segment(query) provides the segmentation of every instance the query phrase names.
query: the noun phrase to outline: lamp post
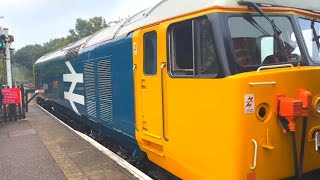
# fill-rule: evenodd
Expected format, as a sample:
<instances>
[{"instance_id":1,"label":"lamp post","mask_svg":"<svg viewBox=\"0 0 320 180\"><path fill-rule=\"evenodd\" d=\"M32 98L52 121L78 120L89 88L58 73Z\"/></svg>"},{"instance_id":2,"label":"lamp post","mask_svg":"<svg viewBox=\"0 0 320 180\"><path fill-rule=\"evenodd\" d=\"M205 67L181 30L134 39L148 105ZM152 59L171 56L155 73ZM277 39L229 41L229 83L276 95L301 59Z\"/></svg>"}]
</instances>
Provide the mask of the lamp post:
<instances>
[{"instance_id":1,"label":"lamp post","mask_svg":"<svg viewBox=\"0 0 320 180\"><path fill-rule=\"evenodd\" d=\"M5 82L6 77L6 73L7 72L3 71L3 76L1 80L4 82ZM0 35L4 34L3 33L1 25L0 28ZM4 59L3 63L3 67L6 68L5 59ZM4 19L4 16L0 16L0 19Z\"/></svg>"},{"instance_id":2,"label":"lamp post","mask_svg":"<svg viewBox=\"0 0 320 180\"><path fill-rule=\"evenodd\" d=\"M0 25L0 36L2 33L2 27ZM0 19L4 19L4 16L0 16Z\"/></svg>"},{"instance_id":3,"label":"lamp post","mask_svg":"<svg viewBox=\"0 0 320 180\"><path fill-rule=\"evenodd\" d=\"M12 87L12 76L11 61L10 57L11 55L10 50L10 46L13 41L14 43L14 37L8 33L8 28L3 28L3 30L0 26L0 38L2 45L1 50L5 51L4 52L6 64L7 74L7 87L8 85L11 89ZM4 17L5 16L0 16L0 19L3 19Z\"/></svg>"},{"instance_id":4,"label":"lamp post","mask_svg":"<svg viewBox=\"0 0 320 180\"><path fill-rule=\"evenodd\" d=\"M7 75L7 83L10 88L12 88L12 79L11 64L11 60L10 55L11 57L10 50L10 43L8 39L7 38L5 45L6 47L5 52L6 50L5 55L6 53L5 57L6 61ZM8 38L9 38L8 28L5 28L3 29L5 37Z\"/></svg>"}]
</instances>

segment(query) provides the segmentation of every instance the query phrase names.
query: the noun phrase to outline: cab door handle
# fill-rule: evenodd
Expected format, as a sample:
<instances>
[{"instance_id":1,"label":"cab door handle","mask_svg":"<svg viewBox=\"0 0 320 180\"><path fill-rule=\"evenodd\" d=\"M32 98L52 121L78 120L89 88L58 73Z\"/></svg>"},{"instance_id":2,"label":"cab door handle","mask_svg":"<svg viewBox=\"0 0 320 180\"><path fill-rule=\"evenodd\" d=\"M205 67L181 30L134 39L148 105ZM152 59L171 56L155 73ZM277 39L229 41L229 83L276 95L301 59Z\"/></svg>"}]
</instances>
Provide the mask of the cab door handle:
<instances>
[{"instance_id":1,"label":"cab door handle","mask_svg":"<svg viewBox=\"0 0 320 180\"><path fill-rule=\"evenodd\" d=\"M137 89L136 84L137 86L136 79L136 73L135 73L137 68L137 64L133 64L132 70L133 72L133 78L134 86L133 91L134 89L134 96L136 92L136 87ZM137 118L135 118L135 127L136 131L139 131ZM134 101L134 107L136 107L136 101Z\"/></svg>"},{"instance_id":2,"label":"cab door handle","mask_svg":"<svg viewBox=\"0 0 320 180\"><path fill-rule=\"evenodd\" d=\"M165 104L164 95L164 71L166 68L166 63L163 62L161 65L161 91L162 95L161 93L162 101L162 124L163 128L162 129L163 133L163 137L165 141L169 141L169 139L166 135L166 130L165 117L165 113L164 109L165 107L164 102Z\"/></svg>"},{"instance_id":3,"label":"cab door handle","mask_svg":"<svg viewBox=\"0 0 320 180\"><path fill-rule=\"evenodd\" d=\"M141 79L141 88L146 88L146 80L145 79Z\"/></svg>"},{"instance_id":4,"label":"cab door handle","mask_svg":"<svg viewBox=\"0 0 320 180\"><path fill-rule=\"evenodd\" d=\"M258 148L257 143L255 139L252 139L252 143L254 144L254 150L253 165L251 166L251 170L254 170L256 168L257 158L257 152Z\"/></svg>"}]
</instances>

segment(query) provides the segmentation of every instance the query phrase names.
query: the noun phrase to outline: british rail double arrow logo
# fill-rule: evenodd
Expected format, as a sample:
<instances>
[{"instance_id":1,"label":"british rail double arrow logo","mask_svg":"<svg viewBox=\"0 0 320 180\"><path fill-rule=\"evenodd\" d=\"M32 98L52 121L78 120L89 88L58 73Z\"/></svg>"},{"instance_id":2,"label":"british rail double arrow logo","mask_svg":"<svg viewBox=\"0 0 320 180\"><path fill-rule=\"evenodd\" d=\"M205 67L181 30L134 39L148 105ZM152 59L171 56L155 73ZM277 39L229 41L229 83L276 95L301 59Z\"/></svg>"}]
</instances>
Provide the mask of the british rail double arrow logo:
<instances>
[{"instance_id":1,"label":"british rail double arrow logo","mask_svg":"<svg viewBox=\"0 0 320 180\"><path fill-rule=\"evenodd\" d=\"M81 115L80 114L75 104L76 103L83 105L85 105L84 96L82 95L77 94L73 93L77 83L83 83L83 73L76 73L76 72L69 61L68 61L66 62L65 62L71 74L63 74L63 81L66 82L71 82L71 85L68 92L64 92L64 98L70 102L71 106L75 112L79 115Z\"/></svg>"}]
</instances>

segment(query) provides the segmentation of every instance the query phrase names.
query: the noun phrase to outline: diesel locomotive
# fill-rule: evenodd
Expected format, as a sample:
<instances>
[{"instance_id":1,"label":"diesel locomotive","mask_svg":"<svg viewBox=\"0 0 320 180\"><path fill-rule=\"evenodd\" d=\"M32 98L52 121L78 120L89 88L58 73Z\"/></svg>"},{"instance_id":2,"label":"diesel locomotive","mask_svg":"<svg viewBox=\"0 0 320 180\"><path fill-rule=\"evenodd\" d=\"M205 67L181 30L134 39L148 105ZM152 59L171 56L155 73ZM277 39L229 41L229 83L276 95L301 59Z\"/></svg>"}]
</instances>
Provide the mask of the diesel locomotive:
<instances>
[{"instance_id":1,"label":"diesel locomotive","mask_svg":"<svg viewBox=\"0 0 320 180\"><path fill-rule=\"evenodd\" d=\"M45 93L38 98L38 102L64 114L72 117L73 122L100 138L110 138L130 150L132 157L138 160L145 156L154 163L182 179L265 180L308 177L313 178L320 174L320 86L318 78L320 74L319 60L319 22L314 18L320 18L320 14L316 13L320 6L316 1L311 5L302 1L269 1L203 0L164 0L153 7L142 11L125 20L54 52L48 54L37 60L34 66L35 85L39 89L45 89Z\"/></svg>"}]
</instances>

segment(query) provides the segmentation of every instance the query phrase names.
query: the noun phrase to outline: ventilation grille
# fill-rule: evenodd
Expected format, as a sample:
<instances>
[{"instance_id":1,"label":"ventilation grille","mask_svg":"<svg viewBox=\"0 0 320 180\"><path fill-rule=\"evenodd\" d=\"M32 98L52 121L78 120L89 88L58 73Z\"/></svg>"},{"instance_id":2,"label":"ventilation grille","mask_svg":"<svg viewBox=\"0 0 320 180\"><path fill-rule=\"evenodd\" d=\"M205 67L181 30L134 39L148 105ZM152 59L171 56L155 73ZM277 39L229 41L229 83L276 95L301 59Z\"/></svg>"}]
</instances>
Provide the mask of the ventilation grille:
<instances>
[{"instance_id":1,"label":"ventilation grille","mask_svg":"<svg viewBox=\"0 0 320 180\"><path fill-rule=\"evenodd\" d=\"M96 109L96 102L95 85L95 81L94 66L94 62L88 62L84 63L84 78L86 93L86 97L87 113L88 117L92 120L96 121L97 116Z\"/></svg>"},{"instance_id":2,"label":"ventilation grille","mask_svg":"<svg viewBox=\"0 0 320 180\"><path fill-rule=\"evenodd\" d=\"M82 45L77 45L79 46L76 46L72 48L67 51L65 56L67 60L73 59L77 57L78 56L78 52L81 46Z\"/></svg>"},{"instance_id":3,"label":"ventilation grille","mask_svg":"<svg viewBox=\"0 0 320 180\"><path fill-rule=\"evenodd\" d=\"M100 118L100 123L108 127L112 127L113 123L112 102L112 97L111 76L111 61L109 60L101 60L97 62L98 72L98 82L99 102L100 108L99 112Z\"/></svg>"}]
</instances>

